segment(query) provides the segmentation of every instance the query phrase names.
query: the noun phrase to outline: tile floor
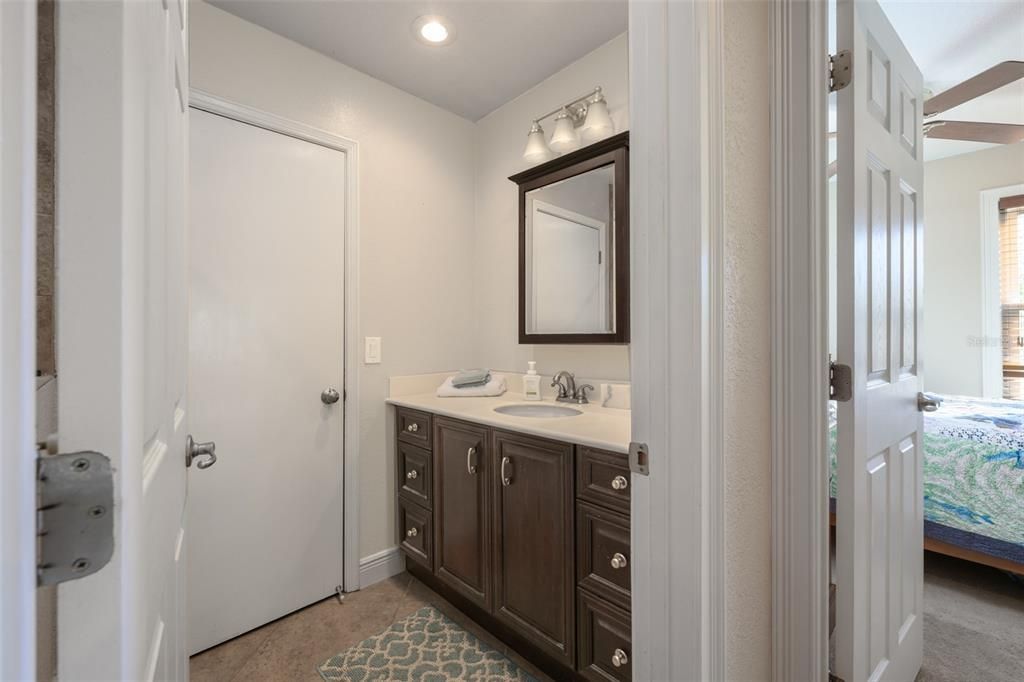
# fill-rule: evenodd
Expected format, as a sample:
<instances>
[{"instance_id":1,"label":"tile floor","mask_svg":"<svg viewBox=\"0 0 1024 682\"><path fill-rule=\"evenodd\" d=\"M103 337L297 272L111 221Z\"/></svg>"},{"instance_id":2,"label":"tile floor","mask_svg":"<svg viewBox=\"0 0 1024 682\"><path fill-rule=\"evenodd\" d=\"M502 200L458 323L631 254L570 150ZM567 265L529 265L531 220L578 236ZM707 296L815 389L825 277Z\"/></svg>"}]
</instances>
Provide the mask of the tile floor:
<instances>
[{"instance_id":1,"label":"tile floor","mask_svg":"<svg viewBox=\"0 0 1024 682\"><path fill-rule=\"evenodd\" d=\"M549 679L489 634L477 626L448 602L406 572L357 592L346 595L343 603L331 597L192 657L190 664L191 682L273 681L319 681L317 666L328 658L378 633L426 605L433 605L483 641L502 652L528 672L544 682Z\"/></svg>"}]
</instances>

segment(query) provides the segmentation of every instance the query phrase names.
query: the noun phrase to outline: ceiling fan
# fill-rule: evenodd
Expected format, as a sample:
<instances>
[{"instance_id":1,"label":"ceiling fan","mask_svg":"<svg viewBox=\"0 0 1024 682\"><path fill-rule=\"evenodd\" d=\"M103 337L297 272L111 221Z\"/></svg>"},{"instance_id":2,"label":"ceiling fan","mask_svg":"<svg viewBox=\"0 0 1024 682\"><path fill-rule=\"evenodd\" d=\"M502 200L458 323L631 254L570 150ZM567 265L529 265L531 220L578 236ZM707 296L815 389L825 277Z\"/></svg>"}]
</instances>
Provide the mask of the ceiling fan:
<instances>
[{"instance_id":1,"label":"ceiling fan","mask_svg":"<svg viewBox=\"0 0 1024 682\"><path fill-rule=\"evenodd\" d=\"M1024 141L1024 124L993 123L989 122L936 120L930 118L1024 77L1024 61L1004 61L925 101L923 108L924 117L923 134L927 138L971 141L1001 144L1012 144Z\"/></svg>"}]
</instances>

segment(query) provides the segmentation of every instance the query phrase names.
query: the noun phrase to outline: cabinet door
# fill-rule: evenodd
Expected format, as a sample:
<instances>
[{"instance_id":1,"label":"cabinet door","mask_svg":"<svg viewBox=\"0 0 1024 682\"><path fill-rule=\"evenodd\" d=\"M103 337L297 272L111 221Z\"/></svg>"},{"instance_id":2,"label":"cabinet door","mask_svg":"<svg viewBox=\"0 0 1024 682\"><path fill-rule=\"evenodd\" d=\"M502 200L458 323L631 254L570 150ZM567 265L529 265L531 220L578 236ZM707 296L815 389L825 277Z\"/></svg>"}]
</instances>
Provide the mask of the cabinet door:
<instances>
[{"instance_id":1,"label":"cabinet door","mask_svg":"<svg viewBox=\"0 0 1024 682\"><path fill-rule=\"evenodd\" d=\"M490 466L487 456L487 429L466 423L436 417L435 422L434 462L436 539L435 546L435 573L437 577L475 603L490 610L490 576L491 560L489 534L489 490L487 476Z\"/></svg>"},{"instance_id":2,"label":"cabinet door","mask_svg":"<svg viewBox=\"0 0 1024 682\"><path fill-rule=\"evenodd\" d=\"M574 666L574 541L572 529L573 501L573 445L509 433L495 431L492 442L492 473L494 504L495 576L494 614L501 621L557 660L569 666Z\"/></svg>"}]
</instances>

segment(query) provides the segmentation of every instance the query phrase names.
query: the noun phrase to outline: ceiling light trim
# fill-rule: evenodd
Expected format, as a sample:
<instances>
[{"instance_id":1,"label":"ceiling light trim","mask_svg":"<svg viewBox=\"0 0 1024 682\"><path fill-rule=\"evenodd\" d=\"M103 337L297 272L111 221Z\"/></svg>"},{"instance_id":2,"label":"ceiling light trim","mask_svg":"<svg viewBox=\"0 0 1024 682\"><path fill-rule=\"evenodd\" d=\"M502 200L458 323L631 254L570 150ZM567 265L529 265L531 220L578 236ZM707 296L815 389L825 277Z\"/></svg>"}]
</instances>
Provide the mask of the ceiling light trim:
<instances>
[{"instance_id":1,"label":"ceiling light trim","mask_svg":"<svg viewBox=\"0 0 1024 682\"><path fill-rule=\"evenodd\" d=\"M439 15L423 15L416 18L411 25L411 30L415 39L422 44L431 47L442 47L452 44L456 38L457 32L453 23L446 17ZM447 32L445 37L441 40L433 40L424 35L424 29L432 24L437 24Z\"/></svg>"}]
</instances>

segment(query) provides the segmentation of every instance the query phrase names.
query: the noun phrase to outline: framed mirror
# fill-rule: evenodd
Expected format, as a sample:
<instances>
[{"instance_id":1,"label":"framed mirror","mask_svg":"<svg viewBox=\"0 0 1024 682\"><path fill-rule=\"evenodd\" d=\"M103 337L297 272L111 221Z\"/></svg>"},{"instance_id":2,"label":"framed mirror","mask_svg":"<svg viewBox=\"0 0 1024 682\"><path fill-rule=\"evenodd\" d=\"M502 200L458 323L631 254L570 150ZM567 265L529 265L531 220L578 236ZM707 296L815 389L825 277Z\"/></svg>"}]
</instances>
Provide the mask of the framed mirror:
<instances>
[{"instance_id":1,"label":"framed mirror","mask_svg":"<svg viewBox=\"0 0 1024 682\"><path fill-rule=\"evenodd\" d=\"M620 344L629 342L628 132L623 132L510 177L519 187L519 220L518 235L519 257L518 287L519 344Z\"/></svg>"}]
</instances>

